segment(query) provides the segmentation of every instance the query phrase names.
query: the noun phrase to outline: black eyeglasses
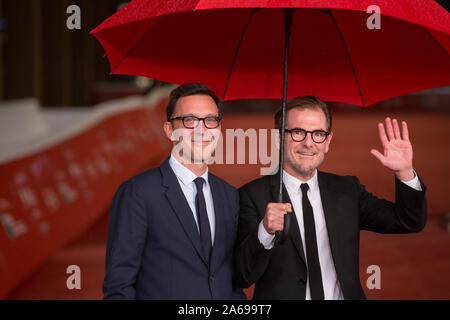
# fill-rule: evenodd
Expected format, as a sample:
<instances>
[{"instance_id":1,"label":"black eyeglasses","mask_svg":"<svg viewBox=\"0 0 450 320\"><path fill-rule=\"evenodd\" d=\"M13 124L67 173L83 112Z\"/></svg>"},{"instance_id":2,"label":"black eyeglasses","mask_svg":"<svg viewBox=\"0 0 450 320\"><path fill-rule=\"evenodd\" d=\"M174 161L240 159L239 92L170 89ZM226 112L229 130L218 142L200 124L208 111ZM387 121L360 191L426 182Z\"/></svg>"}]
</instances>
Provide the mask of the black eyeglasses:
<instances>
[{"instance_id":1,"label":"black eyeglasses","mask_svg":"<svg viewBox=\"0 0 450 320\"><path fill-rule=\"evenodd\" d=\"M323 131L325 130L320 130L308 131L301 128L295 128L291 129L285 129L285 132L289 132L291 136L294 141L299 142L303 141L306 137L309 132L311 135L312 140L316 143L323 143L327 138L330 133L331 132Z\"/></svg>"},{"instance_id":2,"label":"black eyeglasses","mask_svg":"<svg viewBox=\"0 0 450 320\"><path fill-rule=\"evenodd\" d=\"M193 129L199 126L200 121L204 121L203 122L206 128L210 129L214 129L218 127L222 118L219 116L209 116L202 118L201 118L194 116L179 116L181 117L177 117L169 119L169 121L178 120L182 120L184 127L189 129Z\"/></svg>"}]
</instances>

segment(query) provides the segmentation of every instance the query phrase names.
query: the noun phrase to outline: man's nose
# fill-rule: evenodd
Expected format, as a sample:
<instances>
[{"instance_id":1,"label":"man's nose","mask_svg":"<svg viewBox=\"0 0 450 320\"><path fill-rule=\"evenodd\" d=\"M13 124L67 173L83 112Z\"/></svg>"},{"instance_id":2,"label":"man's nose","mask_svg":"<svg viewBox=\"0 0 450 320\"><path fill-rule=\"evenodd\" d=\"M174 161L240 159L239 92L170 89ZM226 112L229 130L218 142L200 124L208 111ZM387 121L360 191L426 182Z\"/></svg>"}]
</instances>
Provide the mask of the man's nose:
<instances>
[{"instance_id":1,"label":"man's nose","mask_svg":"<svg viewBox=\"0 0 450 320\"><path fill-rule=\"evenodd\" d=\"M195 133L200 133L202 134L208 130L208 127L207 129L204 123L204 121L200 120L199 121L199 122L196 128L194 129Z\"/></svg>"},{"instance_id":2,"label":"man's nose","mask_svg":"<svg viewBox=\"0 0 450 320\"><path fill-rule=\"evenodd\" d=\"M304 140L303 141L304 145L309 146L307 147L312 147L314 145L314 141L312 139L312 133L308 133L310 132L306 133L306 136Z\"/></svg>"}]
</instances>

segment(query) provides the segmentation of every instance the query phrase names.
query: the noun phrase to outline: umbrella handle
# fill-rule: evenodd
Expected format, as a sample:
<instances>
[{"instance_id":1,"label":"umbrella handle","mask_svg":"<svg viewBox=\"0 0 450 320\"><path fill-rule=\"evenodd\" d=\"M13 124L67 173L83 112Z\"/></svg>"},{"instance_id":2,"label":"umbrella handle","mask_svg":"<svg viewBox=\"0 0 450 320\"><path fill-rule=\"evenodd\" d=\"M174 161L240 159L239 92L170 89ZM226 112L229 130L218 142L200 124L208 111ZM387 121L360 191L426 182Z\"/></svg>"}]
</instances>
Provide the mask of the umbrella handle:
<instances>
[{"instance_id":1,"label":"umbrella handle","mask_svg":"<svg viewBox=\"0 0 450 320\"><path fill-rule=\"evenodd\" d=\"M283 70L283 84L282 107L281 128L280 141L279 184L278 202L283 204L283 177L284 155L284 140L285 132L286 112L287 90L288 66L289 47L293 13L294 13L295 9L293 8L286 8L282 10L284 14L285 34L284 61ZM285 243L288 237L291 224L291 219L292 214L290 212L284 216L284 225L282 233L281 231L276 232L276 242L279 242L281 244Z\"/></svg>"}]
</instances>

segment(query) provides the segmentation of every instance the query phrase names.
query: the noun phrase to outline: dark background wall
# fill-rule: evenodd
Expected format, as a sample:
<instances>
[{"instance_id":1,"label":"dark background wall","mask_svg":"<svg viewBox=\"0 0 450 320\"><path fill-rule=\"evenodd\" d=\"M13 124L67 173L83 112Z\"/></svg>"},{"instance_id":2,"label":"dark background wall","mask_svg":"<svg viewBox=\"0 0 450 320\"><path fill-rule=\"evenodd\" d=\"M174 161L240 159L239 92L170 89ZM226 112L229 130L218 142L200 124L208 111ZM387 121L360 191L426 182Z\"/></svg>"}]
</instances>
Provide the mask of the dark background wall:
<instances>
[{"instance_id":1,"label":"dark background wall","mask_svg":"<svg viewBox=\"0 0 450 320\"><path fill-rule=\"evenodd\" d=\"M89 32L101 22L114 13L124 0L0 0L0 101L30 97L36 97L43 106L70 106L89 105L96 102L97 93L101 83L123 80L121 76L110 77L108 61L103 57L104 52L99 43ZM78 5L81 10L81 29L68 30L66 22L70 15L65 12L70 5Z\"/></svg>"}]
</instances>

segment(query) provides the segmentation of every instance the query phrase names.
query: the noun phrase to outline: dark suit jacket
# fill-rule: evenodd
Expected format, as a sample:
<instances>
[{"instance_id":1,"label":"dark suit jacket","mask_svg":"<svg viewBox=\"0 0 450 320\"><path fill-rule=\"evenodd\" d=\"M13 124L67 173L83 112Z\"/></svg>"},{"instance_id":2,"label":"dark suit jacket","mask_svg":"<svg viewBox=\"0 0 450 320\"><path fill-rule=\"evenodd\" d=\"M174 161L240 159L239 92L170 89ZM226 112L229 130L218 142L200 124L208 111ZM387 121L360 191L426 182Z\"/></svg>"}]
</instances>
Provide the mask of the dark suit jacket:
<instances>
[{"instance_id":1,"label":"dark suit jacket","mask_svg":"<svg viewBox=\"0 0 450 320\"><path fill-rule=\"evenodd\" d=\"M383 233L402 233L417 232L423 229L426 223L427 209L425 194L425 186L421 183L423 191L416 191L396 179L396 203L377 198L365 190L356 177L335 175L318 171L318 181L332 255L338 278L345 299L366 299L359 278L359 244L360 230L367 230ZM266 250L260 243L257 236L258 225L265 215L267 203L277 202L278 184L278 175L264 177L253 181L240 188L240 212L238 232L235 254L235 280L243 287L247 287L255 283L254 299L305 299L307 270L301 238L295 214L293 214L289 233L290 237L284 244L277 244L270 250ZM285 202L291 202L284 186L283 187Z\"/></svg>"},{"instance_id":2,"label":"dark suit jacket","mask_svg":"<svg viewBox=\"0 0 450 320\"><path fill-rule=\"evenodd\" d=\"M236 189L217 177L210 173L208 178L213 198L215 214L215 236L209 269L202 254L199 233L191 210L173 171L167 159L161 166L142 173L126 181L118 189L111 204L106 257L106 272L103 285L104 299L222 299L245 298L241 290L236 291L234 296L232 289L232 254L237 230L238 208L238 193Z\"/></svg>"}]
</instances>

